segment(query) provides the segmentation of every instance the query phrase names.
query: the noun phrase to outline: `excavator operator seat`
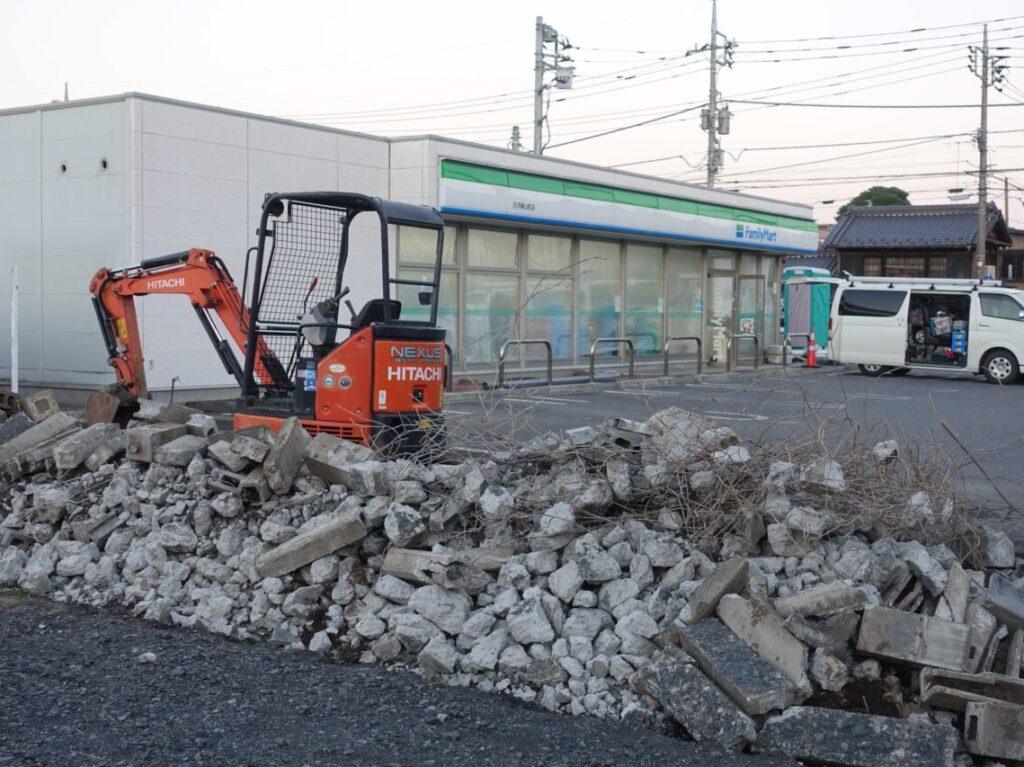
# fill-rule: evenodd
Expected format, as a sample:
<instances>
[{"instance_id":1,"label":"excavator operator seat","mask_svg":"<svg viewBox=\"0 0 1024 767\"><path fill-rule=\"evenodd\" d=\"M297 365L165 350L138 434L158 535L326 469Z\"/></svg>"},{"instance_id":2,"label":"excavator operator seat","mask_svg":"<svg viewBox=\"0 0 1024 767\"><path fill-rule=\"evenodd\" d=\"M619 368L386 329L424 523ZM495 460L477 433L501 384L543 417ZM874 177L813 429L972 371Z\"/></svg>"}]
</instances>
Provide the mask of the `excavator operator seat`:
<instances>
[{"instance_id":1,"label":"excavator operator seat","mask_svg":"<svg viewBox=\"0 0 1024 767\"><path fill-rule=\"evenodd\" d=\"M374 323L381 323L397 321L401 313L401 302L393 299L389 302L392 316L386 318L383 299L375 298L366 303L352 321L353 334L365 328Z\"/></svg>"}]
</instances>

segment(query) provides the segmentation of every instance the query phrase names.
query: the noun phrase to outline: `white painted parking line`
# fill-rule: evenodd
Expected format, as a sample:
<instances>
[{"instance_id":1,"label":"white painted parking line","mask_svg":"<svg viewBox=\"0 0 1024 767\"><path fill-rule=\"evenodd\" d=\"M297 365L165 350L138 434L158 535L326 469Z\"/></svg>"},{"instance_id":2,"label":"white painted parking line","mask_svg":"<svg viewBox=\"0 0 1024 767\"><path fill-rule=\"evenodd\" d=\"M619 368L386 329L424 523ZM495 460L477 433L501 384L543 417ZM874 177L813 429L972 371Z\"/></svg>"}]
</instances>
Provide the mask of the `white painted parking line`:
<instances>
[{"instance_id":1,"label":"white painted parking line","mask_svg":"<svg viewBox=\"0 0 1024 767\"><path fill-rule=\"evenodd\" d=\"M468 411L462 411L449 409L445 409L443 413L450 415L472 415L472 413Z\"/></svg>"},{"instance_id":2,"label":"white painted parking line","mask_svg":"<svg viewBox=\"0 0 1024 767\"><path fill-rule=\"evenodd\" d=\"M890 395L867 393L852 393L848 395L850 399L858 398L888 401L907 401L913 399L909 396Z\"/></svg>"},{"instance_id":3,"label":"white painted parking line","mask_svg":"<svg viewBox=\"0 0 1024 767\"><path fill-rule=\"evenodd\" d=\"M532 404L587 404L588 400L561 398L536 397L530 398L504 397L503 401L508 402L514 402Z\"/></svg>"},{"instance_id":4,"label":"white painted parking line","mask_svg":"<svg viewBox=\"0 0 1024 767\"><path fill-rule=\"evenodd\" d=\"M661 391L631 390L605 390L604 393L607 394L628 395L635 396L667 396L673 394L673 392Z\"/></svg>"},{"instance_id":5,"label":"white painted parking line","mask_svg":"<svg viewBox=\"0 0 1024 767\"><path fill-rule=\"evenodd\" d=\"M740 413L725 411L717 411L707 410L703 413L724 420L766 421L770 419L766 416L750 413Z\"/></svg>"}]
</instances>

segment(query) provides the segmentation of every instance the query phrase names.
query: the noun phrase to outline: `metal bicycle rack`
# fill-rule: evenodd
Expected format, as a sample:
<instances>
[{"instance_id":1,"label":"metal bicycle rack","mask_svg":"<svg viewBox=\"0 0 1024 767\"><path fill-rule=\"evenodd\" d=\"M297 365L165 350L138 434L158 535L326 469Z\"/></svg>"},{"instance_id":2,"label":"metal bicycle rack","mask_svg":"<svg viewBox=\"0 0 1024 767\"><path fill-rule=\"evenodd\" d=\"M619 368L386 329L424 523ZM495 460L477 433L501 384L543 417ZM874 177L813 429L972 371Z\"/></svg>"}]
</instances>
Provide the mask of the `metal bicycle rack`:
<instances>
[{"instance_id":1,"label":"metal bicycle rack","mask_svg":"<svg viewBox=\"0 0 1024 767\"><path fill-rule=\"evenodd\" d=\"M669 374L669 351L670 343L674 341L694 341L697 346L697 370L698 376L702 371L702 341L700 337L694 336L688 336L684 337L670 337L666 339L663 348L663 373L666 378Z\"/></svg>"},{"instance_id":2,"label":"metal bicycle rack","mask_svg":"<svg viewBox=\"0 0 1024 767\"><path fill-rule=\"evenodd\" d=\"M631 339L623 337L602 337L597 339L591 344L589 356L589 379L592 383L595 379L595 356L597 347L602 344L626 344L629 355L629 372L628 377L633 378L634 374L635 351L633 342Z\"/></svg>"},{"instance_id":3,"label":"metal bicycle rack","mask_svg":"<svg viewBox=\"0 0 1024 767\"><path fill-rule=\"evenodd\" d=\"M787 367L790 354L789 355L788 350L793 348L790 342L791 339L795 337L800 337L805 338L809 341L810 337L810 333L791 333L785 335L783 342L783 355L782 366L784 370Z\"/></svg>"},{"instance_id":4,"label":"metal bicycle rack","mask_svg":"<svg viewBox=\"0 0 1024 767\"><path fill-rule=\"evenodd\" d=\"M507 349L513 346L538 345L543 345L546 350L546 361L547 385L552 385L553 377L553 362L552 347L550 341L543 339L510 339L503 344L499 352L497 379L496 388L501 388L504 384L504 373Z\"/></svg>"},{"instance_id":5,"label":"metal bicycle rack","mask_svg":"<svg viewBox=\"0 0 1024 767\"><path fill-rule=\"evenodd\" d=\"M756 370L759 366L759 359L760 343L756 334L737 334L735 335L730 335L727 341L726 358L726 373L731 371L734 353L734 346L733 342L737 340L752 340L754 343L754 359L753 368ZM738 344L735 348L738 350Z\"/></svg>"}]
</instances>

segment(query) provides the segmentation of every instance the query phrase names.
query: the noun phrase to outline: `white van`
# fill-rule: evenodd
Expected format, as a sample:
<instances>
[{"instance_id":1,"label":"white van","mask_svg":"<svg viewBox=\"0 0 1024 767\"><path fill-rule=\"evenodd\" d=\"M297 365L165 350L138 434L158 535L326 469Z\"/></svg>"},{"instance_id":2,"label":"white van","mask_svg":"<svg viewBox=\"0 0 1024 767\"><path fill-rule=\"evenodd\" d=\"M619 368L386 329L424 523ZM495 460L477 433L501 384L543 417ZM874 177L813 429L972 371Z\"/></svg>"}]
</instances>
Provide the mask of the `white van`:
<instances>
[{"instance_id":1,"label":"white van","mask_svg":"<svg viewBox=\"0 0 1024 767\"><path fill-rule=\"evenodd\" d=\"M836 291L832 302L829 333L833 359L842 363L857 364L862 373L871 376L904 374L915 368L951 370L985 375L990 382L1009 384L1018 377L1024 356L1024 291L1001 287L999 282L970 280L849 277Z\"/></svg>"}]
</instances>

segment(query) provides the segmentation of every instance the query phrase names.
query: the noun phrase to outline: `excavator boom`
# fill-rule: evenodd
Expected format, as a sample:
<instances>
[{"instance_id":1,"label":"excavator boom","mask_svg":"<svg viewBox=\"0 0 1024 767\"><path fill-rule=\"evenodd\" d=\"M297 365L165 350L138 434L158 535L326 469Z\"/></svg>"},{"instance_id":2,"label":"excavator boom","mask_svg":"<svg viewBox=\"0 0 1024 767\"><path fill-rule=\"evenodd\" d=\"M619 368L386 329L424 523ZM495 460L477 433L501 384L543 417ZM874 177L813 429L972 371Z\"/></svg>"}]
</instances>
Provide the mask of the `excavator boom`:
<instances>
[{"instance_id":1,"label":"excavator boom","mask_svg":"<svg viewBox=\"0 0 1024 767\"><path fill-rule=\"evenodd\" d=\"M242 368L228 342L210 316L214 314L244 356L248 342L250 318L239 291L223 262L212 251L193 249L188 251L147 260L136 266L114 271L101 268L91 280L90 289L109 357L108 362L115 370L122 400L135 400L148 397L141 338L135 302L135 297L153 294L187 295L226 369L241 384L243 377ZM285 371L264 340L256 336L255 372L260 383L269 386L287 384Z\"/></svg>"}]
</instances>

